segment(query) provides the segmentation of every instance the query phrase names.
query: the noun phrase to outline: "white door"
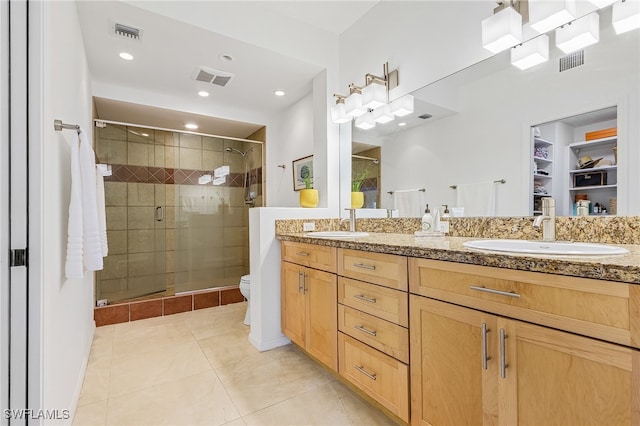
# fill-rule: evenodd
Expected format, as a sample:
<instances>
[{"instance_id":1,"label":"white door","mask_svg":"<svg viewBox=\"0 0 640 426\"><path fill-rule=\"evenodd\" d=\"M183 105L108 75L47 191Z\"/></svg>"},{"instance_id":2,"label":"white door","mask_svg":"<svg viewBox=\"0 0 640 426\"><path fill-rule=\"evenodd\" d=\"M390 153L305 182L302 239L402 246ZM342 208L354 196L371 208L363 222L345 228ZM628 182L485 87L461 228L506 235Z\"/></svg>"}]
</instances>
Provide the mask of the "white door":
<instances>
[{"instance_id":1,"label":"white door","mask_svg":"<svg viewBox=\"0 0 640 426\"><path fill-rule=\"evenodd\" d=\"M2 114L0 118L0 129L2 142L0 146L0 359L1 384L0 389L0 424L25 424L25 414L22 409L27 408L27 347L28 325L26 248L28 235L27 134L28 125L27 102L28 91L27 82L27 1L4 1L0 3L1 53L0 61Z\"/></svg>"}]
</instances>

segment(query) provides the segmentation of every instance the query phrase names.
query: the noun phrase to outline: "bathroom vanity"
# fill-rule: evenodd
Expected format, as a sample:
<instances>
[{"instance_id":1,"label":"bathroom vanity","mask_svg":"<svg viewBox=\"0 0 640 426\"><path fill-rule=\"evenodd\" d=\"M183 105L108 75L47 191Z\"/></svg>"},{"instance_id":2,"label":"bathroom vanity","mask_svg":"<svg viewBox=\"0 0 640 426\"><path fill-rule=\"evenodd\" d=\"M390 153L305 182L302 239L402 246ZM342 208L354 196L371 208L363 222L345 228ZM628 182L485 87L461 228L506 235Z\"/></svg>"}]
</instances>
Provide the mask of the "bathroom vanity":
<instances>
[{"instance_id":1,"label":"bathroom vanity","mask_svg":"<svg viewBox=\"0 0 640 426\"><path fill-rule=\"evenodd\" d=\"M595 424L640 425L640 245L627 245L631 252L623 256L581 258L500 254L468 249L461 245L470 238L454 237L430 241L403 234L372 233L369 237L354 239L308 238L303 233L280 234L283 265L282 291L283 332L306 351L403 421L416 425L487 424L553 424L574 425ZM295 315L298 326L320 335L310 338L323 344L320 351L290 328L291 313L300 311L303 303L285 295L292 287L311 295L315 284L322 293L323 315ZM310 268L327 274L322 280L299 284L295 271L312 275ZM296 258L291 251L310 253Z\"/></svg>"}]
</instances>

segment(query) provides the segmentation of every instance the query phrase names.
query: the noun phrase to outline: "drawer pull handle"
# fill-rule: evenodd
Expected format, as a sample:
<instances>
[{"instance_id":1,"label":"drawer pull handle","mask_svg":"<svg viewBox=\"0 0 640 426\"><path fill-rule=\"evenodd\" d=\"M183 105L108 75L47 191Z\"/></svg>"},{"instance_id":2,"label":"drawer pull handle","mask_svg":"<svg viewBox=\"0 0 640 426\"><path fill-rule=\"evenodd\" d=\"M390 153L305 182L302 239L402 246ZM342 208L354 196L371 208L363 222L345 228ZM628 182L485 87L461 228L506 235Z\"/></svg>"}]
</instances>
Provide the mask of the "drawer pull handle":
<instances>
[{"instance_id":1,"label":"drawer pull handle","mask_svg":"<svg viewBox=\"0 0 640 426\"><path fill-rule=\"evenodd\" d=\"M361 325L357 325L353 327L356 328L356 329L372 336L377 336L377 331L375 330L370 330Z\"/></svg>"},{"instance_id":2,"label":"drawer pull handle","mask_svg":"<svg viewBox=\"0 0 640 426\"><path fill-rule=\"evenodd\" d=\"M376 380L376 374L374 373L370 373L365 370L363 366L354 365L354 368L366 376L373 380Z\"/></svg>"},{"instance_id":3,"label":"drawer pull handle","mask_svg":"<svg viewBox=\"0 0 640 426\"><path fill-rule=\"evenodd\" d=\"M296 255L301 256L309 256L309 253L305 252L296 252Z\"/></svg>"},{"instance_id":4,"label":"drawer pull handle","mask_svg":"<svg viewBox=\"0 0 640 426\"><path fill-rule=\"evenodd\" d=\"M506 378L506 369L510 366L506 362L506 355L505 340L509 337L505 333L505 329L500 329L500 369L502 378Z\"/></svg>"},{"instance_id":5,"label":"drawer pull handle","mask_svg":"<svg viewBox=\"0 0 640 426\"><path fill-rule=\"evenodd\" d=\"M484 370L487 370L487 361L491 359L491 358L487 353L487 333L491 331L492 330L488 329L486 323L482 323L482 365Z\"/></svg>"},{"instance_id":6,"label":"drawer pull handle","mask_svg":"<svg viewBox=\"0 0 640 426\"><path fill-rule=\"evenodd\" d=\"M375 298L371 298L360 294L357 294L353 296L356 298L362 300L369 303L376 303L376 299Z\"/></svg>"},{"instance_id":7,"label":"drawer pull handle","mask_svg":"<svg viewBox=\"0 0 640 426\"><path fill-rule=\"evenodd\" d=\"M512 291L510 292L493 289L480 286L475 286L473 285L469 287L473 290L494 294L511 297L518 298L520 297L520 294L516 293Z\"/></svg>"},{"instance_id":8,"label":"drawer pull handle","mask_svg":"<svg viewBox=\"0 0 640 426\"><path fill-rule=\"evenodd\" d=\"M359 268L370 270L375 270L376 268L376 266L375 265L371 265L359 263L358 264L354 264L353 266Z\"/></svg>"}]
</instances>

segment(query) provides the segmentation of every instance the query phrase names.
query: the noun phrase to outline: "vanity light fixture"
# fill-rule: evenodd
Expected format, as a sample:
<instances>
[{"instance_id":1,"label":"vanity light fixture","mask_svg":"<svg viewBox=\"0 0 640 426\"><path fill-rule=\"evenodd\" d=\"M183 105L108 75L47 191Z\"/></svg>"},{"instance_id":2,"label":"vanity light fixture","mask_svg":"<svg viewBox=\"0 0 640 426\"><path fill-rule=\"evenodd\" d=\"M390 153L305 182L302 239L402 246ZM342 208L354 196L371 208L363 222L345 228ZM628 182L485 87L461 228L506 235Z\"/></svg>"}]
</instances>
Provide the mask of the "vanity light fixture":
<instances>
[{"instance_id":1,"label":"vanity light fixture","mask_svg":"<svg viewBox=\"0 0 640 426\"><path fill-rule=\"evenodd\" d=\"M621 0L613 5L612 16L612 22L616 34L620 34L629 31L640 28L640 2L636 0Z\"/></svg>"},{"instance_id":2,"label":"vanity light fixture","mask_svg":"<svg viewBox=\"0 0 640 426\"><path fill-rule=\"evenodd\" d=\"M532 67L549 60L549 38L545 33L537 37L511 49L511 63L519 69L524 70Z\"/></svg>"},{"instance_id":3,"label":"vanity light fixture","mask_svg":"<svg viewBox=\"0 0 640 426\"><path fill-rule=\"evenodd\" d=\"M522 42L522 17L510 4L502 3L494 10L494 14L482 21L482 46L493 53L498 53Z\"/></svg>"},{"instance_id":4,"label":"vanity light fixture","mask_svg":"<svg viewBox=\"0 0 640 426\"><path fill-rule=\"evenodd\" d=\"M556 29L556 46L564 52L569 53L579 50L587 46L597 43L599 40L599 16L596 11Z\"/></svg>"},{"instance_id":5,"label":"vanity light fixture","mask_svg":"<svg viewBox=\"0 0 640 426\"><path fill-rule=\"evenodd\" d=\"M398 86L398 70L389 71L388 62L383 65L383 75L379 76L369 73L365 75L365 83L364 87L360 87L353 84L349 84L349 96L334 94L336 98L336 105L332 106L331 111L331 118L334 123L344 123L349 122L352 118L356 118L356 126L362 129L368 129L374 127L376 123L386 123L394 119L393 108L393 103L389 103L389 91Z\"/></svg>"},{"instance_id":6,"label":"vanity light fixture","mask_svg":"<svg viewBox=\"0 0 640 426\"><path fill-rule=\"evenodd\" d=\"M553 29L561 26L575 19L576 17L576 0L529 0L529 13L530 27L539 33L545 33Z\"/></svg>"}]
</instances>

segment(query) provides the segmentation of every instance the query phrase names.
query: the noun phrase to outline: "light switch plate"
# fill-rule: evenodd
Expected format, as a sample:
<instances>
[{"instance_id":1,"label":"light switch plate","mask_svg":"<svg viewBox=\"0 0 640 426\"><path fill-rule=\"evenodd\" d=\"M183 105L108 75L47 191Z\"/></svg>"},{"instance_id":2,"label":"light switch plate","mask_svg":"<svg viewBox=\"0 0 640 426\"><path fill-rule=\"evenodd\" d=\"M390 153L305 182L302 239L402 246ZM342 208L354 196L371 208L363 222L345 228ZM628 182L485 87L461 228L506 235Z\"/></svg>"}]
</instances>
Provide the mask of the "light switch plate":
<instances>
[{"instance_id":1,"label":"light switch plate","mask_svg":"<svg viewBox=\"0 0 640 426\"><path fill-rule=\"evenodd\" d=\"M306 232L315 231L315 223L313 222L306 222L304 223L303 224L303 231Z\"/></svg>"}]
</instances>

